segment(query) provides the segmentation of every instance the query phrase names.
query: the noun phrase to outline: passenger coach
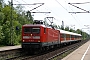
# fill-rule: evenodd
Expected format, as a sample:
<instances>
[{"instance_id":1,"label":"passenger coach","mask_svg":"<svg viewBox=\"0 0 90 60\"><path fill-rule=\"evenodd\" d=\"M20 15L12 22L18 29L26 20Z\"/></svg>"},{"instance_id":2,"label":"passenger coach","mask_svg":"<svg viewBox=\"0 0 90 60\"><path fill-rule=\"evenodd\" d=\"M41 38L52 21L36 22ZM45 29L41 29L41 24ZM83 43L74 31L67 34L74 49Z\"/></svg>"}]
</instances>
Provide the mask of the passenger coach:
<instances>
[{"instance_id":1,"label":"passenger coach","mask_svg":"<svg viewBox=\"0 0 90 60\"><path fill-rule=\"evenodd\" d=\"M82 37L82 35L80 34L75 33L67 31L61 30L60 31L60 40L62 44L64 44L73 42L77 42L81 41Z\"/></svg>"}]
</instances>

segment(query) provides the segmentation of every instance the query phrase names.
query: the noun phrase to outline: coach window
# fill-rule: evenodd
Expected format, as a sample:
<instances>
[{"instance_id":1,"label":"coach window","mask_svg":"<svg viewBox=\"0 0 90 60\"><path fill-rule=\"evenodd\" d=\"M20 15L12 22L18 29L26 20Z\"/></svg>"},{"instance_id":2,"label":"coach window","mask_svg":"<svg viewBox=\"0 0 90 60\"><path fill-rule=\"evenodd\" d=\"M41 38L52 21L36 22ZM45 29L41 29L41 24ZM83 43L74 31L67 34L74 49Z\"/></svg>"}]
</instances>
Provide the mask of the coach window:
<instances>
[{"instance_id":1,"label":"coach window","mask_svg":"<svg viewBox=\"0 0 90 60\"><path fill-rule=\"evenodd\" d=\"M46 33L46 28L44 28L44 33Z\"/></svg>"},{"instance_id":2,"label":"coach window","mask_svg":"<svg viewBox=\"0 0 90 60\"><path fill-rule=\"evenodd\" d=\"M61 34L61 38L65 38L67 36L65 34Z\"/></svg>"},{"instance_id":3,"label":"coach window","mask_svg":"<svg viewBox=\"0 0 90 60\"><path fill-rule=\"evenodd\" d=\"M71 38L73 38L73 35L71 35Z\"/></svg>"},{"instance_id":4,"label":"coach window","mask_svg":"<svg viewBox=\"0 0 90 60\"><path fill-rule=\"evenodd\" d=\"M61 34L61 38L64 38L64 34Z\"/></svg>"}]
</instances>

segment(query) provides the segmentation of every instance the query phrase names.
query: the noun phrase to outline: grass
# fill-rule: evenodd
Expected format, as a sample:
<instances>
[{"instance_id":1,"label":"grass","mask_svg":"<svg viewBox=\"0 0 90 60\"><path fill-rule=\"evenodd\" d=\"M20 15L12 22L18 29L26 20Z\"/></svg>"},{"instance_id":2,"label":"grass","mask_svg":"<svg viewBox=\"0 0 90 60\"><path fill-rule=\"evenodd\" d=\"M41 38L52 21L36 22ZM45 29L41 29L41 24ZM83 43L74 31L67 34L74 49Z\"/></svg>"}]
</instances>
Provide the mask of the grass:
<instances>
[{"instance_id":1,"label":"grass","mask_svg":"<svg viewBox=\"0 0 90 60\"><path fill-rule=\"evenodd\" d=\"M73 51L68 51L63 54L52 59L53 60L57 60L61 59L65 57Z\"/></svg>"}]
</instances>

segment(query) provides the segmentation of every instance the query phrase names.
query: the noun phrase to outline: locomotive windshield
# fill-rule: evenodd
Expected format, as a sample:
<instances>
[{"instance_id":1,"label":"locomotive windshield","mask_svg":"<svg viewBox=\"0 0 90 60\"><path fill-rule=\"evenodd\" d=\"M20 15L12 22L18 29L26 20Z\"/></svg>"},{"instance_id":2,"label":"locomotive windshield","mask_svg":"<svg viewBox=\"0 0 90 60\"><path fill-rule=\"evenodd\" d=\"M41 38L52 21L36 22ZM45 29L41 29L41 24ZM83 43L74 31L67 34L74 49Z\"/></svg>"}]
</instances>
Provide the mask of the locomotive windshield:
<instances>
[{"instance_id":1,"label":"locomotive windshield","mask_svg":"<svg viewBox=\"0 0 90 60\"><path fill-rule=\"evenodd\" d=\"M40 28L35 28L29 27L25 27L24 29L24 33L40 33Z\"/></svg>"},{"instance_id":2,"label":"locomotive windshield","mask_svg":"<svg viewBox=\"0 0 90 60\"><path fill-rule=\"evenodd\" d=\"M32 28L32 33L40 33L40 28Z\"/></svg>"}]
</instances>

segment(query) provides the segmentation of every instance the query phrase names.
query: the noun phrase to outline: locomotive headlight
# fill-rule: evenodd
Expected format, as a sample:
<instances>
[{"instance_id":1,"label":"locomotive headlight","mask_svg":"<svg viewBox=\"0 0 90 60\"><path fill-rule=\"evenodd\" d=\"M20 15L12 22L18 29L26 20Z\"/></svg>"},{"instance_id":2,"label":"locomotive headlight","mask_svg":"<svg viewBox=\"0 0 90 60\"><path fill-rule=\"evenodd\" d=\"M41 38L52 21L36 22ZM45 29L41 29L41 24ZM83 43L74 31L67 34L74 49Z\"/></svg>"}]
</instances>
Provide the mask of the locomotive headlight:
<instances>
[{"instance_id":1,"label":"locomotive headlight","mask_svg":"<svg viewBox=\"0 0 90 60\"><path fill-rule=\"evenodd\" d=\"M40 42L40 40L37 41Z\"/></svg>"},{"instance_id":2,"label":"locomotive headlight","mask_svg":"<svg viewBox=\"0 0 90 60\"><path fill-rule=\"evenodd\" d=\"M32 37L32 34L31 35Z\"/></svg>"},{"instance_id":3,"label":"locomotive headlight","mask_svg":"<svg viewBox=\"0 0 90 60\"><path fill-rule=\"evenodd\" d=\"M25 40L22 41L25 42Z\"/></svg>"}]
</instances>

